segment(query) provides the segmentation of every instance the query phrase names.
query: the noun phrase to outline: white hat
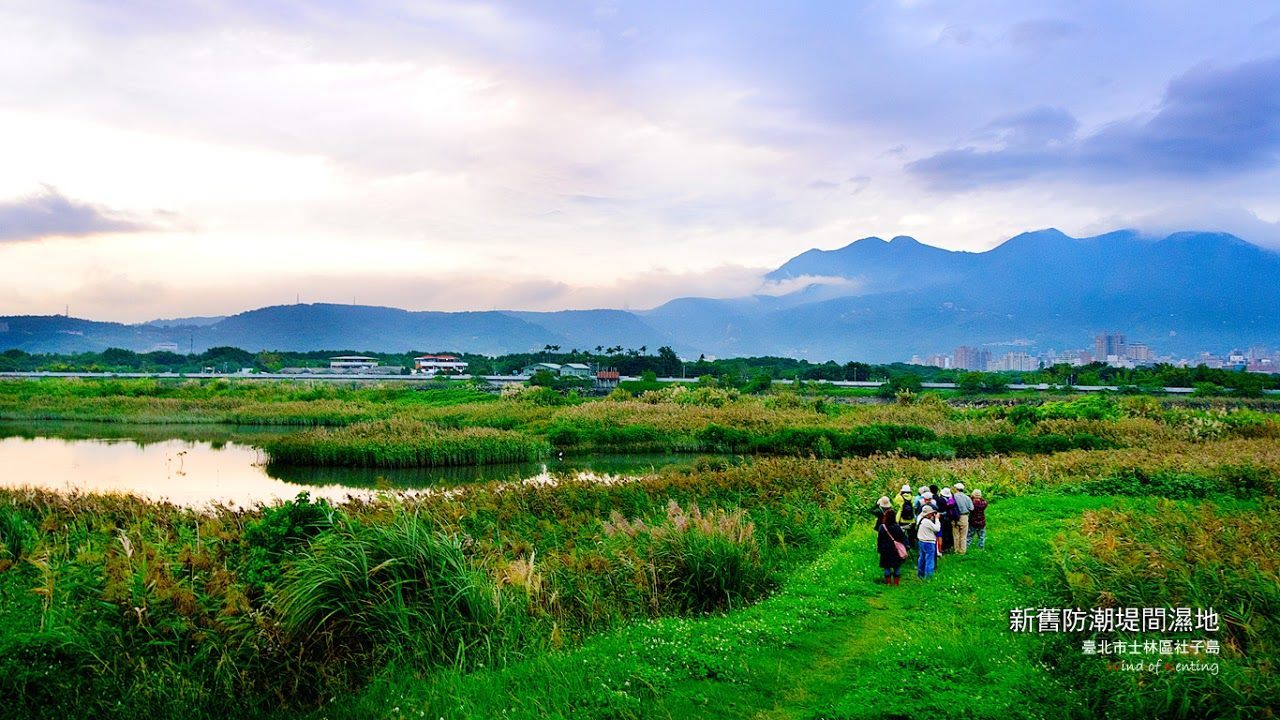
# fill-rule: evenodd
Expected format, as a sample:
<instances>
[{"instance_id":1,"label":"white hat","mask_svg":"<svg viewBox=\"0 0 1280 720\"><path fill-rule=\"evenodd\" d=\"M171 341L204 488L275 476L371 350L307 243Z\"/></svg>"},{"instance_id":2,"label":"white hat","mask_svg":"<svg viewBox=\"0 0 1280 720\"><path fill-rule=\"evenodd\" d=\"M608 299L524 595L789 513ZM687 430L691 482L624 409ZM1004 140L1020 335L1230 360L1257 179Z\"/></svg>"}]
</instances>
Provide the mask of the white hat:
<instances>
[{"instance_id":1,"label":"white hat","mask_svg":"<svg viewBox=\"0 0 1280 720\"><path fill-rule=\"evenodd\" d=\"M952 486L955 488L962 491L965 489L965 485L961 482L957 482Z\"/></svg>"},{"instance_id":2,"label":"white hat","mask_svg":"<svg viewBox=\"0 0 1280 720\"><path fill-rule=\"evenodd\" d=\"M930 500L933 498L933 494L929 490L925 490L922 494L922 498L926 500Z\"/></svg>"},{"instance_id":3,"label":"white hat","mask_svg":"<svg viewBox=\"0 0 1280 720\"><path fill-rule=\"evenodd\" d=\"M927 485L921 485L917 491L919 494L923 495L924 493L929 491L929 489Z\"/></svg>"},{"instance_id":4,"label":"white hat","mask_svg":"<svg viewBox=\"0 0 1280 720\"><path fill-rule=\"evenodd\" d=\"M972 495L976 497L982 497L982 492L980 489L976 489L972 491Z\"/></svg>"},{"instance_id":5,"label":"white hat","mask_svg":"<svg viewBox=\"0 0 1280 720\"><path fill-rule=\"evenodd\" d=\"M900 492L904 493L908 493L911 492L911 488L909 484L905 484L900 488Z\"/></svg>"},{"instance_id":6,"label":"white hat","mask_svg":"<svg viewBox=\"0 0 1280 720\"><path fill-rule=\"evenodd\" d=\"M881 507L887 509L891 507L891 502L887 496L882 496L876 503Z\"/></svg>"},{"instance_id":7,"label":"white hat","mask_svg":"<svg viewBox=\"0 0 1280 720\"><path fill-rule=\"evenodd\" d=\"M924 504L921 509L921 515L933 514L938 512L934 506L930 504Z\"/></svg>"},{"instance_id":8,"label":"white hat","mask_svg":"<svg viewBox=\"0 0 1280 720\"><path fill-rule=\"evenodd\" d=\"M946 487L941 488L941 493L943 497L951 497L952 495L951 489Z\"/></svg>"}]
</instances>

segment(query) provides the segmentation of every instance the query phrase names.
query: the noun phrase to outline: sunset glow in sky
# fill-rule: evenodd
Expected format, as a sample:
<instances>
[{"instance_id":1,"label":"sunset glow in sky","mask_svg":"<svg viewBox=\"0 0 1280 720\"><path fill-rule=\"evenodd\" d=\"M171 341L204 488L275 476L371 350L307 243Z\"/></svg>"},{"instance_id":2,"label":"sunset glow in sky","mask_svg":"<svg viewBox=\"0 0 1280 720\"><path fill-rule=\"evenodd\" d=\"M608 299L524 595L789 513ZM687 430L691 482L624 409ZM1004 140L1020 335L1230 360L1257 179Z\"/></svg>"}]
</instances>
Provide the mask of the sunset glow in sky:
<instances>
[{"instance_id":1,"label":"sunset glow in sky","mask_svg":"<svg viewBox=\"0 0 1280 720\"><path fill-rule=\"evenodd\" d=\"M1280 248L1280 13L1274 2L1108 2L475 2L408 0L372 2L11 0L0 4L0 314L59 314L114 320L229 313L295 299L439 310L647 307L684 295L732 296L767 290L760 275L810 247L837 248L863 236L906 234L949 249L984 250L1023 230L1053 226L1078 236L1117 228L1226 230L1265 247Z\"/></svg>"}]
</instances>

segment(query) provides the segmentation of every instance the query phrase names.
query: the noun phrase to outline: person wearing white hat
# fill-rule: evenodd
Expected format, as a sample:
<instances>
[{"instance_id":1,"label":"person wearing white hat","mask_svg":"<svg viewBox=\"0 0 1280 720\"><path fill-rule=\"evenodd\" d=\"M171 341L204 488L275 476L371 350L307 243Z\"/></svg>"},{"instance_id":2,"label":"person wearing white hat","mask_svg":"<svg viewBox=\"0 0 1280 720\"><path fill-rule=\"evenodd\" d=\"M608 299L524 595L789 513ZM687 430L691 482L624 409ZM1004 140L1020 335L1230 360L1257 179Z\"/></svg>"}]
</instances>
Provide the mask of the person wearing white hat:
<instances>
[{"instance_id":1,"label":"person wearing white hat","mask_svg":"<svg viewBox=\"0 0 1280 720\"><path fill-rule=\"evenodd\" d=\"M914 546L913 530L917 515L911 493L911 488L909 484L903 484L894 503L896 507L896 520L907 539L907 546L910 550Z\"/></svg>"},{"instance_id":2,"label":"person wearing white hat","mask_svg":"<svg viewBox=\"0 0 1280 720\"><path fill-rule=\"evenodd\" d=\"M939 550L939 558L955 549L955 535L954 530L958 517L955 500L949 487L943 486L941 490L937 505L939 513L939 520L942 526L940 535L941 543Z\"/></svg>"},{"instance_id":3,"label":"person wearing white hat","mask_svg":"<svg viewBox=\"0 0 1280 720\"><path fill-rule=\"evenodd\" d=\"M953 486L953 495L958 515L956 523L954 538L956 550L959 554L967 554L968 540L970 528L970 515L974 508L974 503L964 491L965 487L963 482L955 482Z\"/></svg>"},{"instance_id":4,"label":"person wearing white hat","mask_svg":"<svg viewBox=\"0 0 1280 720\"><path fill-rule=\"evenodd\" d=\"M924 494L929 491L928 486L921 485L918 489L914 498L913 508L917 517L919 516L920 508L923 497Z\"/></svg>"},{"instance_id":5,"label":"person wearing white hat","mask_svg":"<svg viewBox=\"0 0 1280 720\"><path fill-rule=\"evenodd\" d=\"M937 510L931 505L925 505L922 509L922 515L917 524L917 534L919 553L917 564L917 575L922 579L928 579L932 577L936 567L938 534L941 530L941 524L937 518Z\"/></svg>"},{"instance_id":6,"label":"person wearing white hat","mask_svg":"<svg viewBox=\"0 0 1280 720\"><path fill-rule=\"evenodd\" d=\"M883 571L885 584L896 586L900 584L900 569L907 555L906 546L907 538L897 522L893 504L887 496L883 496L876 502L881 511L876 521L877 549L880 560L879 566Z\"/></svg>"}]
</instances>

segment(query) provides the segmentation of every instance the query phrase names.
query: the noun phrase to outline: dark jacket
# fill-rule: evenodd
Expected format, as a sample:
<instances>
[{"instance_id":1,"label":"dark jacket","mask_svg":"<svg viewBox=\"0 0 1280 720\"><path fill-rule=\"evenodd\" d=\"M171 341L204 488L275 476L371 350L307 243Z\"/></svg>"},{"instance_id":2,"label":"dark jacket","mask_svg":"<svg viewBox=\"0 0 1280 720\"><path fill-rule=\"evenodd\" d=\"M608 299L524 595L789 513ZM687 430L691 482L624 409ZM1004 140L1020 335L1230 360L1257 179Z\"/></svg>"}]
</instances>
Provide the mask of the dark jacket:
<instances>
[{"instance_id":1,"label":"dark jacket","mask_svg":"<svg viewBox=\"0 0 1280 720\"><path fill-rule=\"evenodd\" d=\"M970 515L969 524L971 528L985 528L986 523L985 512L988 505L987 501L981 498L973 498L974 508Z\"/></svg>"},{"instance_id":2,"label":"dark jacket","mask_svg":"<svg viewBox=\"0 0 1280 720\"><path fill-rule=\"evenodd\" d=\"M907 537L897 522L893 510L888 510L881 514L876 520L877 548L880 558L880 568L896 568L902 565L904 561L898 554L894 541L900 542L905 546L907 542Z\"/></svg>"}]
</instances>

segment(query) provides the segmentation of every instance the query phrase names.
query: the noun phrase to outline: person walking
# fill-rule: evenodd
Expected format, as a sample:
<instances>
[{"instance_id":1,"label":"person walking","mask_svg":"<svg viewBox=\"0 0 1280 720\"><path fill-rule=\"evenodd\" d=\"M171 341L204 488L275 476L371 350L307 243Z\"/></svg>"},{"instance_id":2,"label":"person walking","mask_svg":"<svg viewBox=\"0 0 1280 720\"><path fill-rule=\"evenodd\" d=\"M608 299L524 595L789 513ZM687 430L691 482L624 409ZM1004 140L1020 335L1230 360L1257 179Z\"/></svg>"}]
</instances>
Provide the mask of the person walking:
<instances>
[{"instance_id":1,"label":"person walking","mask_svg":"<svg viewBox=\"0 0 1280 720\"><path fill-rule=\"evenodd\" d=\"M899 545L905 549L907 538L897 520L892 503L887 496L882 496L877 503L881 511L876 523L877 545L880 561L880 567L883 571L885 584L896 586L900 584L900 569L905 559L903 553L899 551Z\"/></svg>"},{"instance_id":2,"label":"person walking","mask_svg":"<svg viewBox=\"0 0 1280 720\"><path fill-rule=\"evenodd\" d=\"M919 554L917 564L917 572L919 579L931 579L936 567L938 534L941 530L941 525L937 517L937 510L931 505L925 505L922 509L922 516L917 523L917 536L919 547Z\"/></svg>"},{"instance_id":3,"label":"person walking","mask_svg":"<svg viewBox=\"0 0 1280 720\"><path fill-rule=\"evenodd\" d=\"M986 511L989 503L982 496L981 489L974 489L972 498L973 509L970 515L968 534L970 543L976 536L978 548L985 549Z\"/></svg>"},{"instance_id":4,"label":"person walking","mask_svg":"<svg viewBox=\"0 0 1280 720\"><path fill-rule=\"evenodd\" d=\"M906 546L910 549L914 547L915 543L912 531L916 520L916 514L911 493L911 488L909 484L903 484L896 502L897 508L896 519L907 540Z\"/></svg>"},{"instance_id":5,"label":"person walking","mask_svg":"<svg viewBox=\"0 0 1280 720\"><path fill-rule=\"evenodd\" d=\"M956 482L952 487L954 501L956 505L957 515L955 530L955 539L956 551L960 554L967 554L968 542L971 514L974 508L974 504L970 497L964 492L965 488L963 482Z\"/></svg>"}]
</instances>

